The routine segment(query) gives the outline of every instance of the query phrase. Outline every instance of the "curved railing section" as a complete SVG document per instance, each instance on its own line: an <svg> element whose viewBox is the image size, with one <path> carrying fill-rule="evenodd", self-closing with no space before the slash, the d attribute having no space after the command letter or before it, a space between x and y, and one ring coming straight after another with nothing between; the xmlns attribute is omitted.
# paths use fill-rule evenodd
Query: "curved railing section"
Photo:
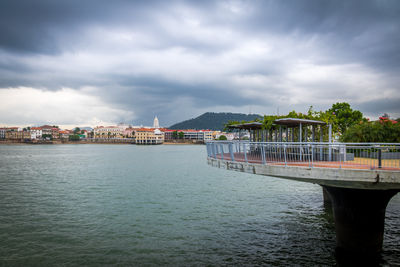
<svg viewBox="0 0 400 267"><path fill-rule="evenodd" d="M260 142L238 141L212 141L206 143L208 157L226 161L287 166L292 166L314 168L347 168L351 169L400 171L400 143L325 143L317 142L313 143L309 142L305 143L291 142Z"/></svg>

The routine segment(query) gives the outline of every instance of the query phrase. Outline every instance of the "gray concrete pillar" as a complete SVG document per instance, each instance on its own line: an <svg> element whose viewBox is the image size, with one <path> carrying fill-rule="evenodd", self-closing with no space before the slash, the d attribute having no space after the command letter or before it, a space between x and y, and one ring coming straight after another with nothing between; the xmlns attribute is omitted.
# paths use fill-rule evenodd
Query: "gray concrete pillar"
<svg viewBox="0 0 400 267"><path fill-rule="evenodd" d="M323 202L325 207L330 207L332 206L332 202L330 197L329 194L325 188L326 187L322 187L323 195Z"/></svg>
<svg viewBox="0 0 400 267"><path fill-rule="evenodd" d="M335 224L337 247L336 252L343 255L366 257L377 255L381 252L382 248L384 232L385 212L387 204L390 200L399 190L378 190L341 188L337 187L323 186L331 199Z"/></svg>

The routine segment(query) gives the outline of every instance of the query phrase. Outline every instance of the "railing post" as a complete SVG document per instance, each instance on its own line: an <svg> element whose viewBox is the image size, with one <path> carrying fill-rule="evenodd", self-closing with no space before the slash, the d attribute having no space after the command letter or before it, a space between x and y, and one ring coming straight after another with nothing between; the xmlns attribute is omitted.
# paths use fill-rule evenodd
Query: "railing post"
<svg viewBox="0 0 400 267"><path fill-rule="evenodd" d="M233 148L233 144L231 143L229 143L229 149L231 160L231 161L235 161L234 158Z"/></svg>
<svg viewBox="0 0 400 267"><path fill-rule="evenodd" d="M329 124L329 143L328 158L329 161L332 161L332 126L333 125Z"/></svg>
<svg viewBox="0 0 400 267"><path fill-rule="evenodd" d="M223 145L222 143L221 146L221 160L224 160L223 153L224 155Z"/></svg>
<svg viewBox="0 0 400 267"><path fill-rule="evenodd" d="M303 152L302 154L303 150L303 146L301 141L299 144L299 154L300 162L302 162L303 157L302 156Z"/></svg>
<svg viewBox="0 0 400 267"><path fill-rule="evenodd" d="M246 143L243 143L243 150L245 162L248 163L247 154Z"/></svg>
<svg viewBox="0 0 400 267"><path fill-rule="evenodd" d="M382 168L382 150L379 146L378 149L378 168Z"/></svg>
<svg viewBox="0 0 400 267"><path fill-rule="evenodd" d="M285 166L287 166L287 161L286 148L286 144L284 144L284 158Z"/></svg>
<svg viewBox="0 0 400 267"><path fill-rule="evenodd" d="M265 164L266 164L265 154L264 147L261 143L261 153L262 163Z"/></svg>
<svg viewBox="0 0 400 267"><path fill-rule="evenodd" d="M311 167L313 167L314 155L314 146L315 145L311 144Z"/></svg>

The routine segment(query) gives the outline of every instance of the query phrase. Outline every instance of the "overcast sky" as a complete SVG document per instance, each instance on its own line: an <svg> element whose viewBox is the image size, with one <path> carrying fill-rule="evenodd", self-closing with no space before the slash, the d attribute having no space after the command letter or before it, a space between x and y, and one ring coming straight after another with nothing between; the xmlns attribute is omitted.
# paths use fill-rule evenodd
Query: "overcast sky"
<svg viewBox="0 0 400 267"><path fill-rule="evenodd" d="M168 126L179 121L195 117L207 111L270 114L284 114L292 110L306 112L310 104L317 110L325 110L337 101L346 101L369 117L375 118L384 113L400 118L400 0L355 1L194 1L69 1L37 0L33 1L1 0L0 5L0 125L35 125L48 123L63 125L92 126L122 122L138 125L151 125L156 114L162 126Z"/></svg>

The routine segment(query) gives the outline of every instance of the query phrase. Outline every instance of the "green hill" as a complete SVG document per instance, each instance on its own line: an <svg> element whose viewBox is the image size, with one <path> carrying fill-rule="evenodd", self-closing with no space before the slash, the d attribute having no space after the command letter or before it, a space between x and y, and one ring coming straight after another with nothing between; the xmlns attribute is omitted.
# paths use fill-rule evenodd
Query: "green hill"
<svg viewBox="0 0 400 267"><path fill-rule="evenodd" d="M199 130L202 129L219 130L223 130L225 124L229 121L251 121L257 118L261 118L261 116L257 114L252 114L230 113L218 113L208 112L201 115L196 118L190 119L173 125L168 128L171 129L195 129Z"/></svg>

